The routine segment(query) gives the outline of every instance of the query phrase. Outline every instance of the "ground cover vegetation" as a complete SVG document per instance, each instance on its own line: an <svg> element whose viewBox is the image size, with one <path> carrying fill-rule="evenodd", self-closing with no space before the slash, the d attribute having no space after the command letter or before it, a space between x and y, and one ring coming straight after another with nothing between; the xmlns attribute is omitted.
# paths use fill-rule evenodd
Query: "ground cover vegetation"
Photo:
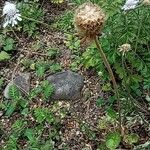
<svg viewBox="0 0 150 150"><path fill-rule="evenodd" d="M68 1L62 0L19 0L8 2L2 0L0 3L0 12L1 16L0 27L0 149L5 150L53 150L57 149L64 150L113 150L117 149L126 150L150 150L150 12L150 0L93 0L89 1L81 0L72 0ZM72 99L68 100L55 99L58 95L55 84L53 84L47 79L52 75L57 75L65 70L68 70L76 73L84 78L84 85L82 89L79 88L82 94L75 101L72 94ZM71 91L69 95L63 93L62 96L70 97ZM72 93L77 93L77 89ZM75 88L71 86L70 90Z"/></svg>

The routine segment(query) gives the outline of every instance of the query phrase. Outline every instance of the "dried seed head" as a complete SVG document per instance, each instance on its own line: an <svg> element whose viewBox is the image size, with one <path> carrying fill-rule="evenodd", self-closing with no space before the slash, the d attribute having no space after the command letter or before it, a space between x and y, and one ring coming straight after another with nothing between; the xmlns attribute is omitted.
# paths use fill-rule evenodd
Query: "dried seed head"
<svg viewBox="0 0 150 150"><path fill-rule="evenodd" d="M150 0L143 0L142 3L146 5L150 5Z"/></svg>
<svg viewBox="0 0 150 150"><path fill-rule="evenodd" d="M85 3L78 7L75 14L74 21L76 29L80 36L84 37L88 37L92 38L96 36L96 35L100 35L101 34L101 30L105 21L105 15L101 8L100 7L96 5L91 3L92 2L87 2L89 3Z"/></svg>
<svg viewBox="0 0 150 150"><path fill-rule="evenodd" d="M130 49L131 51L131 45L127 43L125 44L124 44L120 46L119 45L119 49L118 47L119 51L123 53L124 56L124 53L129 51Z"/></svg>

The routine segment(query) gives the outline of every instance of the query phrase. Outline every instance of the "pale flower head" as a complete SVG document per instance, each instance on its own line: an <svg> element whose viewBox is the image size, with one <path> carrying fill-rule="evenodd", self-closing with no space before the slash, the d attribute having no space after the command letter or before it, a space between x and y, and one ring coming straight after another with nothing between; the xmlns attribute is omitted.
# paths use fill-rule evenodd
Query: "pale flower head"
<svg viewBox="0 0 150 150"><path fill-rule="evenodd" d="M119 47L118 49L120 50L118 51L123 53L123 55L130 50L131 50L131 45L127 43L125 44L124 44L120 46Z"/></svg>
<svg viewBox="0 0 150 150"><path fill-rule="evenodd" d="M5 4L3 8L3 12L2 16L4 16L4 21L3 26L4 28L8 26L10 23L12 26L12 27L17 24L17 21L21 21L22 19L21 18L21 14L20 14L18 9L17 9L15 4L10 2L5 2Z"/></svg>
<svg viewBox="0 0 150 150"><path fill-rule="evenodd" d="M139 0L127 0L125 4L122 8L122 10L127 11L128 10L135 9L139 2Z"/></svg>

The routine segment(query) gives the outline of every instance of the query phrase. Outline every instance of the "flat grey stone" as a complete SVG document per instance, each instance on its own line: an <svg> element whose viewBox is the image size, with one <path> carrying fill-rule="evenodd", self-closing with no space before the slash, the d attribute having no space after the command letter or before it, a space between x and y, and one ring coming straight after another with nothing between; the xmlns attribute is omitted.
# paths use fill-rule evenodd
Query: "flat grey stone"
<svg viewBox="0 0 150 150"><path fill-rule="evenodd" d="M20 91L27 93L29 93L30 87L30 74L28 73L21 73L17 75L16 75L13 80L12 82L11 80L10 84L9 82L4 91L4 97L8 99L10 99L9 94L9 90L10 86L14 84L15 85L20 89Z"/></svg>
<svg viewBox="0 0 150 150"><path fill-rule="evenodd" d="M52 97L55 100L75 100L81 98L81 92L84 85L84 78L80 75L77 73L70 71L65 71L61 72L51 75L48 77L47 76L47 80L54 86L54 93Z"/></svg>

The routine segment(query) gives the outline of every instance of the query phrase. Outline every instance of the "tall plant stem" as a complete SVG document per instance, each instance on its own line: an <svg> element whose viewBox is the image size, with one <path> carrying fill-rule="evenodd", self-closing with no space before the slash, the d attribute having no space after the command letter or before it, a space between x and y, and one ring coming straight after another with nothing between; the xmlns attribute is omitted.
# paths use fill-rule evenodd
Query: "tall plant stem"
<svg viewBox="0 0 150 150"><path fill-rule="evenodd" d="M119 128L121 135L122 133L122 125L121 110L121 104L119 96L118 88L114 75L109 63L105 54L102 49L100 44L99 43L97 35L94 39L96 45L98 50L99 50L101 56L103 60L104 64L106 67L108 71L113 84L114 92L117 99L118 106L119 118Z"/></svg>

